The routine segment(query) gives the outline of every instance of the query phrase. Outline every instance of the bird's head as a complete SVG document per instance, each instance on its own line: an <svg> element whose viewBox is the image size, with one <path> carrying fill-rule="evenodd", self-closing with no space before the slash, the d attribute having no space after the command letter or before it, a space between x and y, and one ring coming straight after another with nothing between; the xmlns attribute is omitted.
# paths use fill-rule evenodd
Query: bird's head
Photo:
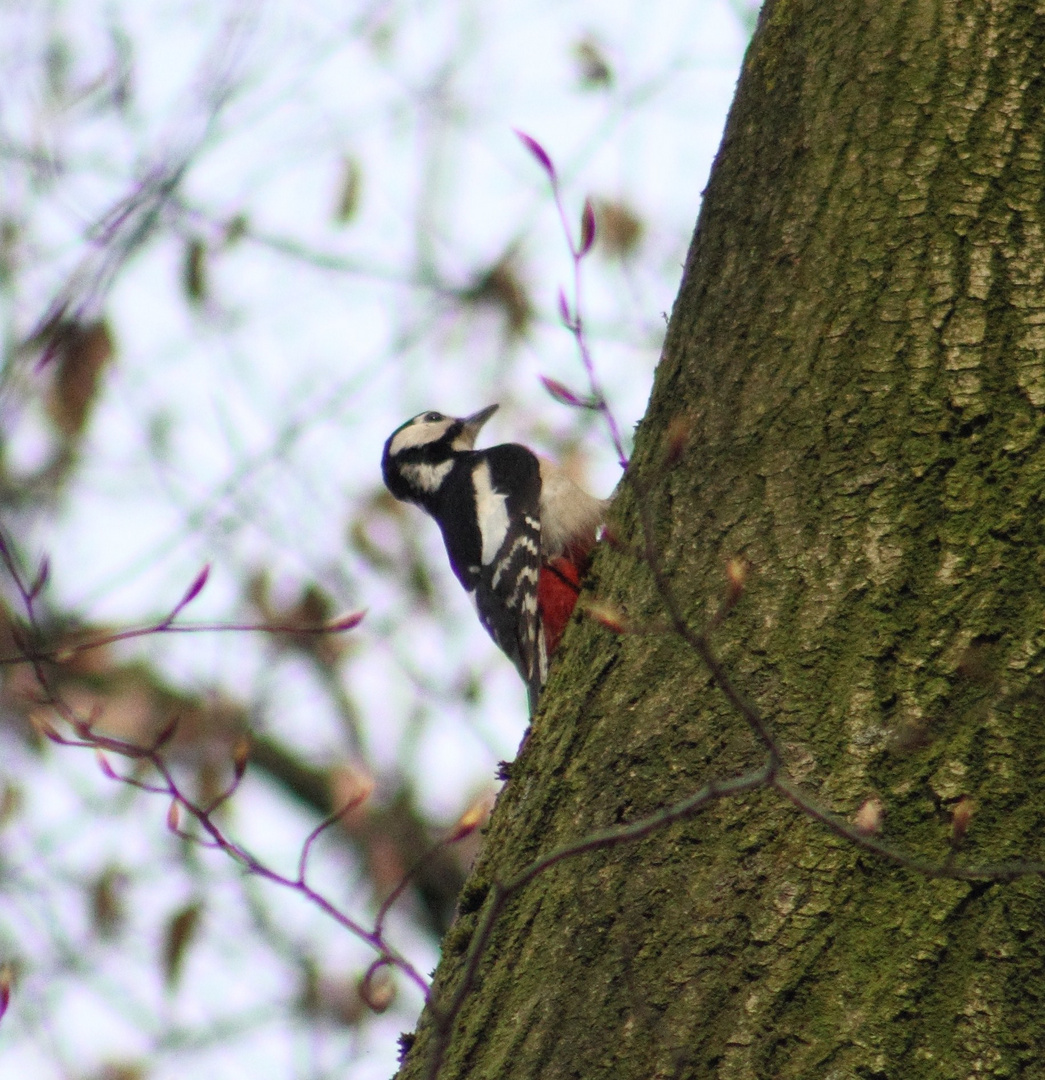
<svg viewBox="0 0 1045 1080"><path fill-rule="evenodd" d="M396 429L385 443L382 459L382 470L385 483L395 498L418 502L435 493L452 467L454 455L473 450L479 431L499 406L495 403L465 418L449 417L435 411L422 412Z"/></svg>

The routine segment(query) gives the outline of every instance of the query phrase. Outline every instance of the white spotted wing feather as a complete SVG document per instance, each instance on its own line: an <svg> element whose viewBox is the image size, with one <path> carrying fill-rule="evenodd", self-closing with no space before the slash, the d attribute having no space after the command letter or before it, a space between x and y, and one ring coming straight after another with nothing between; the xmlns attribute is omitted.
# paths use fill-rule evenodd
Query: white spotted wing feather
<svg viewBox="0 0 1045 1080"><path fill-rule="evenodd" d="M497 644L514 663L529 688L531 711L547 675L547 657L539 613L537 592L541 563L540 478L536 456L515 445L495 448L494 453L481 456L473 469L473 483L482 539L482 563L474 598L481 622ZM498 454L496 450L520 450L527 456ZM501 474L509 470L513 481L510 485Z"/></svg>

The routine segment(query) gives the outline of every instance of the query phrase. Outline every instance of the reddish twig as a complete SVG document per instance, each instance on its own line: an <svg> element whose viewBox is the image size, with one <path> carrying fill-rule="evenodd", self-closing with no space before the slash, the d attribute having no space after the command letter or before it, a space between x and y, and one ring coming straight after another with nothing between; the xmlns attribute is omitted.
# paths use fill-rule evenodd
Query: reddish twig
<svg viewBox="0 0 1045 1080"><path fill-rule="evenodd" d="M580 397L555 380L546 377L541 380L554 398L565 404L598 412L606 423L621 469L626 471L629 463L623 444L621 431L601 385L586 335L582 313L582 263L594 244L596 229L594 212L590 199L586 199L582 210L579 239L575 241L569 224L558 176L551 158L537 140L517 129L516 134L541 166L548 178L564 236L570 253L573 269L572 306L561 289L559 293L559 312L564 324L574 338L588 380L589 396Z"/></svg>
<svg viewBox="0 0 1045 1080"><path fill-rule="evenodd" d="M213 816L237 791L247 768L246 748L236 750L232 782L206 806L197 803L183 791L161 751L175 734L178 718L173 718L147 747L94 731L99 715L97 711L86 718L79 716L52 687L44 663L118 641L148 634L207 630L264 630L269 632L326 633L358 625L362 612L319 627L264 625L173 626L173 620L199 593L207 582L208 568L200 572L183 597L167 616L146 628L110 634L62 650L36 647L30 638L38 640L42 636L33 604L47 576L41 569L32 585L27 585L12 546L0 532L0 559L26 610L27 627L11 624L11 634L21 653L2 662L30 663L41 692L37 703L50 709L76 733L73 737L62 733L46 721L37 719L40 732L56 745L95 750L101 770L110 779L150 794L166 796L171 801L167 825L174 834L193 843L224 852L252 875L298 892L330 918L378 952L379 966L396 968L412 981L428 1000L428 980L384 937L384 912L372 930L345 913L307 881L308 860L319 837L366 797L365 793L325 819L303 841L295 878L279 873L225 833ZM149 764L160 778L159 784L112 768L106 753ZM180 826L182 811L197 824L203 836Z"/></svg>

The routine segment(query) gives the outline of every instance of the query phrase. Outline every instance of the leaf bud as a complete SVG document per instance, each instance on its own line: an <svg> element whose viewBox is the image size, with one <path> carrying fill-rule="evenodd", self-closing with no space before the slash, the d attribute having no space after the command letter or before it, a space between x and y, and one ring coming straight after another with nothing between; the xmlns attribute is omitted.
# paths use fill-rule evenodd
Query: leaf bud
<svg viewBox="0 0 1045 1080"><path fill-rule="evenodd" d="M866 836L872 836L877 834L881 831L884 814L884 807L882 801L876 796L872 796L864 801L854 816L853 823L858 832Z"/></svg>

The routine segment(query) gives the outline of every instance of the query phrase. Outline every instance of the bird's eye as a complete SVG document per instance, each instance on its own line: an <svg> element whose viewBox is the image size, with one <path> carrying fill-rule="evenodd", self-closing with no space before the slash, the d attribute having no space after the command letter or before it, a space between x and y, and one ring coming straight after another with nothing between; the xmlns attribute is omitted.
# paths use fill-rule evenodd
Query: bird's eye
<svg viewBox="0 0 1045 1080"><path fill-rule="evenodd" d="M432 411L425 414L423 418L425 422L437 422L444 419L443 415L436 411Z"/></svg>

